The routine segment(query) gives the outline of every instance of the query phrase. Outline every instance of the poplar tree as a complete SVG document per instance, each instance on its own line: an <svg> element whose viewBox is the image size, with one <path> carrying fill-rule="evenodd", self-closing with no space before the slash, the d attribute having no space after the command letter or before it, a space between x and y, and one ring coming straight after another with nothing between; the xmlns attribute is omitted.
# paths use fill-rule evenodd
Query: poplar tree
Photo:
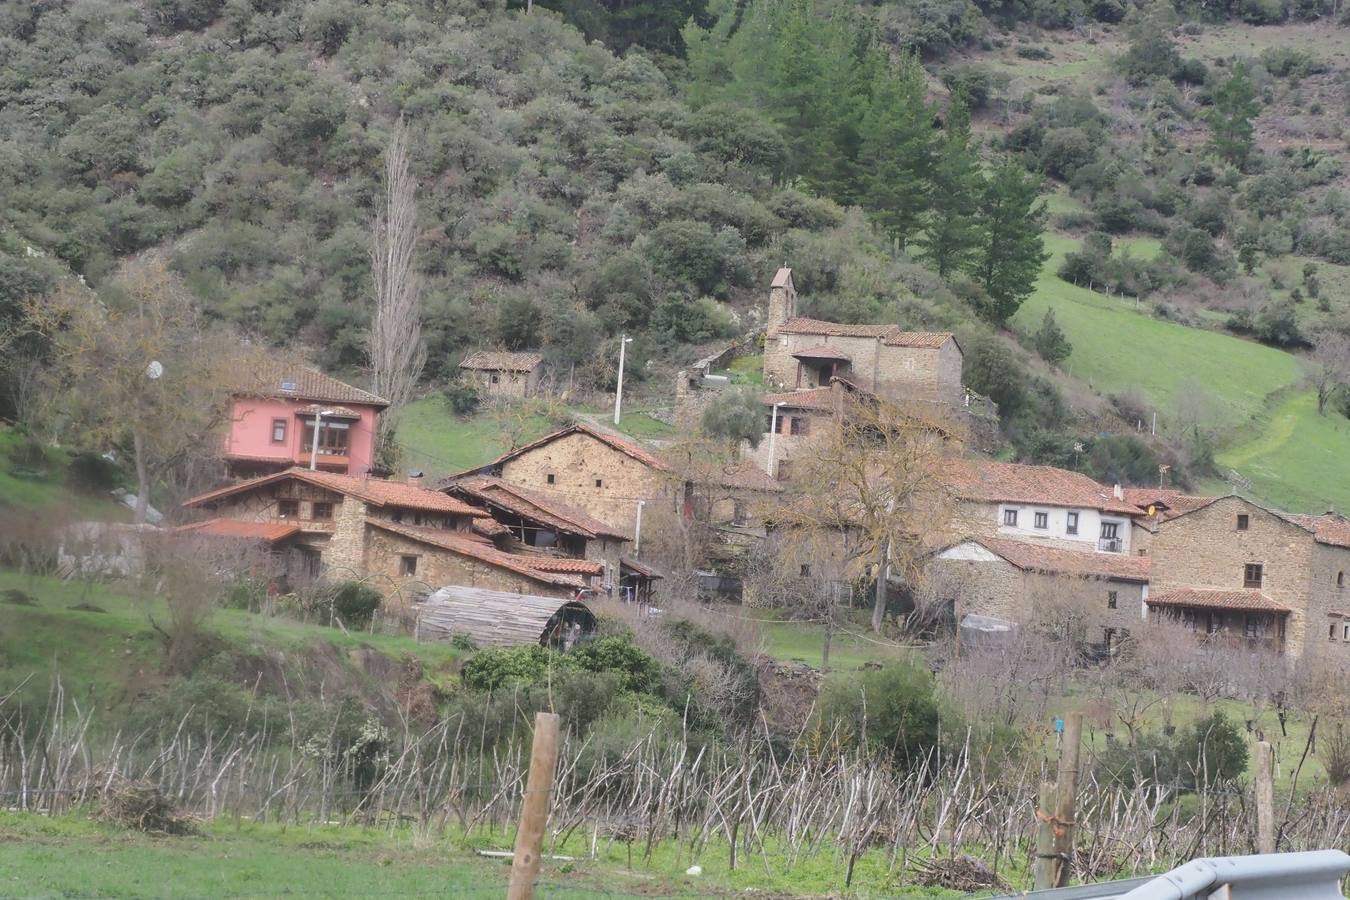
<svg viewBox="0 0 1350 900"><path fill-rule="evenodd" d="M916 240L921 249L921 255L944 277L964 267L979 244L979 227L977 219L984 183L971 133L969 108L963 91L958 91L951 101L932 173L932 208L928 211L924 231Z"/></svg>
<svg viewBox="0 0 1350 900"><path fill-rule="evenodd" d="M1005 160L993 173L984 191L978 221L979 247L971 271L987 294L983 314L995 324L1003 325L1015 314L1026 297L1032 293L1043 262L1049 257L1044 248L1043 231L1047 214L1046 205L1039 197L1040 180L1013 160Z"/></svg>
<svg viewBox="0 0 1350 900"><path fill-rule="evenodd" d="M864 205L873 212L877 222L901 247L918 232L929 209L931 182L936 147L932 127L934 111L926 101L926 88L922 70L914 55L905 55L896 66L882 66L875 81L869 110L864 122L859 162L867 184Z"/></svg>

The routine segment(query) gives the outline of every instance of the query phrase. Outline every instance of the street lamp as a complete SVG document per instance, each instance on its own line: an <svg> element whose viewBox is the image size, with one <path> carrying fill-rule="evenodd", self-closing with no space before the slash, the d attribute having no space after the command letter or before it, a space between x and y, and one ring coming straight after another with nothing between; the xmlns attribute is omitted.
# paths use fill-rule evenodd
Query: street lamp
<svg viewBox="0 0 1350 900"><path fill-rule="evenodd" d="M636 505L635 537L634 542L634 556L640 554L641 531L643 512L646 502L645 500L637 500Z"/></svg>
<svg viewBox="0 0 1350 900"><path fill-rule="evenodd" d="M626 345L634 340L630 337L622 336L618 369L618 375L613 422L617 426L620 422L622 397L625 357Z"/></svg>
<svg viewBox="0 0 1350 900"><path fill-rule="evenodd" d="M322 409L315 412L315 424L311 447L311 455L310 470L313 471L317 469L317 454L322 424L322 417L326 415L332 415L336 411L329 409Z"/></svg>
<svg viewBox="0 0 1350 900"><path fill-rule="evenodd" d="M775 402L772 407L772 411L766 467L766 472L772 477L774 472L775 435L778 429L779 409L783 404L783 402Z"/></svg>

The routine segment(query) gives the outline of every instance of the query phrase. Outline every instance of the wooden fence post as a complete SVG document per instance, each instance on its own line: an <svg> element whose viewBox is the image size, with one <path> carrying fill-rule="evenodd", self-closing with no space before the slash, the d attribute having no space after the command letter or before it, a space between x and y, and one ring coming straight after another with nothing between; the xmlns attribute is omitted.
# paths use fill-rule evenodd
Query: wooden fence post
<svg viewBox="0 0 1350 900"><path fill-rule="evenodd" d="M530 765L516 840L507 897L511 900L530 900L533 896L540 865L541 843L551 803L558 752L559 715L540 711L536 716Z"/></svg>
<svg viewBox="0 0 1350 900"><path fill-rule="evenodd" d="M1042 782L1036 811L1037 821L1036 855L1033 872L1035 890L1046 890L1054 887L1056 874L1054 848L1055 786L1049 782Z"/></svg>
<svg viewBox="0 0 1350 900"><path fill-rule="evenodd" d="M1265 741L1258 741L1256 745L1255 762L1255 797L1257 817L1257 849L1259 853L1268 854L1275 852L1275 843L1273 783L1271 745Z"/></svg>
<svg viewBox="0 0 1350 900"><path fill-rule="evenodd" d="M1054 828L1055 870L1056 874L1054 886L1060 887L1068 886L1072 873L1075 849L1074 835L1082 729L1082 712L1073 712L1066 717L1056 784L1057 792Z"/></svg>

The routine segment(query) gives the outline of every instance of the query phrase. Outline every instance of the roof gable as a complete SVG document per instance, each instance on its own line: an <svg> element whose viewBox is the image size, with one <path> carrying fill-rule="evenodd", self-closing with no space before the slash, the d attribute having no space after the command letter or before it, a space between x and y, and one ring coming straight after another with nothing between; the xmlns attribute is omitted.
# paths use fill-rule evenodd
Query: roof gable
<svg viewBox="0 0 1350 900"><path fill-rule="evenodd" d="M491 476L480 475L455 478L443 485L441 489L448 493L466 495L482 503L499 507L521 517L540 522L562 532L576 534L589 539L603 536L626 540L632 540L631 534L611 526L580 510L553 497L540 494Z"/></svg>
<svg viewBox="0 0 1350 900"><path fill-rule="evenodd" d="M553 432L535 441L502 455L485 466L474 469L468 472L479 472L485 469L499 466L548 444L572 435L584 435L634 459L652 469L665 472L670 470L670 466L653 453L635 441L594 427L587 424L579 422Z"/></svg>
<svg viewBox="0 0 1350 900"><path fill-rule="evenodd" d="M234 484L190 498L182 505L190 507L199 507L227 497L248 493L264 486L290 480L295 480L358 499L375 507L391 506L475 517L487 517L487 511L440 492L405 483L367 477L346 475L299 468L291 468L284 471Z"/></svg>
<svg viewBox="0 0 1350 900"><path fill-rule="evenodd" d="M253 380L254 386L251 392L259 396L315 401L323 403L350 403L368 405L384 408L389 406L389 401L374 394L344 382L310 365L270 360L260 365Z"/></svg>
<svg viewBox="0 0 1350 900"><path fill-rule="evenodd" d="M1022 504L1086 508L1128 516L1141 516L1143 511L1126 500L1115 497L1113 490L1080 473L1054 467L1006 463L969 459L949 459L942 462L942 478L960 499L988 502L1009 502Z"/></svg>
<svg viewBox="0 0 1350 900"><path fill-rule="evenodd" d="M366 524L420 543L442 549L508 570L541 583L555 586L582 589L587 585L579 574L557 571L557 565L552 572L546 566L560 561L540 558L532 563L532 558L504 552L485 542L460 533L433 528L411 526L374 518L366 518Z"/></svg>

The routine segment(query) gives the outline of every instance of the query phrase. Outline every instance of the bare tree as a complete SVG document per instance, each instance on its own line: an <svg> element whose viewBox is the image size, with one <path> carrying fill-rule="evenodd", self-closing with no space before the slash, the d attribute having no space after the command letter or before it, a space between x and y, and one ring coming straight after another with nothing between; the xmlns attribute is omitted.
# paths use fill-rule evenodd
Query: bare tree
<svg viewBox="0 0 1350 900"><path fill-rule="evenodd" d="M1350 337L1340 331L1324 330L1315 335L1308 380L1316 392L1318 414L1324 416L1326 404L1336 392L1350 382Z"/></svg>
<svg viewBox="0 0 1350 900"><path fill-rule="evenodd" d="M385 188L383 206L373 223L371 255L375 305L368 350L375 392L391 403L381 416L377 430L377 457L386 463L395 458L394 434L397 414L412 398L427 358L421 334L420 285L415 263L416 231L416 184L409 170L406 127L400 118L390 137L385 156Z"/></svg>
<svg viewBox="0 0 1350 900"><path fill-rule="evenodd" d="M791 484L791 493L778 517L785 536L836 562L856 575L871 564L878 584L871 623L874 631L881 630L886 603L886 582L891 576L910 587L919 584L929 552L950 533L956 509L955 498L941 475L949 431L932 417L932 410L910 411L900 405L836 386L834 412L830 424L799 456L800 472Z"/></svg>
<svg viewBox="0 0 1350 900"><path fill-rule="evenodd" d="M62 413L79 430L73 439L94 449L129 449L137 479L136 523L145 522L151 485L202 447L219 447L215 433L227 420L233 394L245 387L244 379L257 368L246 359L254 351L221 331L206 328L181 282L155 259L129 264L111 281L101 298L72 280L61 283L50 295L30 301L24 309L27 328L51 342L53 362L49 386Z"/></svg>

